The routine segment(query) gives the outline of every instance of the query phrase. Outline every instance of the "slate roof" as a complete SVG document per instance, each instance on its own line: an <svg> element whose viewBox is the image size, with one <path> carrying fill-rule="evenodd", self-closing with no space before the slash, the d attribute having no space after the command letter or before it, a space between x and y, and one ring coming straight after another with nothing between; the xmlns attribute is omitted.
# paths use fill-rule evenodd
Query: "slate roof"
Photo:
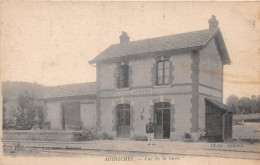
<svg viewBox="0 0 260 165"><path fill-rule="evenodd" d="M155 38L148 39L128 42L129 43L114 44L109 47L96 57L92 60L91 59L90 63L94 63L105 60L128 56L133 55L137 55L147 53L158 52L170 50L178 50L190 48L195 48L197 49L205 47L208 42L217 34L221 36L219 41L223 42L224 46L220 46L225 49L225 55L226 63L230 63L230 61L225 45L222 35L218 27L217 29L213 30L208 30L210 29L203 30L184 33L166 36Z"/></svg>
<svg viewBox="0 0 260 165"><path fill-rule="evenodd" d="M46 99L55 98L61 98L77 96L90 96L95 97L96 93L96 82L89 82L87 83L81 83L64 85L58 86L50 87L45 94L45 95L42 99L42 100Z"/></svg>
<svg viewBox="0 0 260 165"><path fill-rule="evenodd" d="M206 101L208 101L218 107L221 108L221 109L226 111L227 112L235 112L233 110L226 105L219 101L211 98L205 98Z"/></svg>

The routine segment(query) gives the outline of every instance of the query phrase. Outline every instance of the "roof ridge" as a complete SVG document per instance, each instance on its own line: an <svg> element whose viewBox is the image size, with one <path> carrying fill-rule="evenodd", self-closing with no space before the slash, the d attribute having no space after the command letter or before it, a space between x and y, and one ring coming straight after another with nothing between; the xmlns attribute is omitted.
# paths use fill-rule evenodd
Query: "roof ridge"
<svg viewBox="0 0 260 165"><path fill-rule="evenodd" d="M216 33L218 31L220 31L219 27L218 29L217 27L214 31L205 43L204 46L204 48L213 37Z"/></svg>
<svg viewBox="0 0 260 165"><path fill-rule="evenodd" d="M180 35L192 33L204 31L211 31L208 29L203 29L201 30L191 31L180 33L173 34L169 35L167 35L156 37L148 38L144 39L136 40L131 41L131 40L127 43L122 43L124 44L120 43L113 44L109 47L113 46L118 45L128 45L126 44L140 41L144 41L156 39L167 37L171 36L175 36Z"/></svg>
<svg viewBox="0 0 260 165"><path fill-rule="evenodd" d="M51 87L58 87L70 85L74 85L85 84L96 84L96 82L94 81L92 82L83 82L79 83L67 84L58 85L52 86L48 86Z"/></svg>

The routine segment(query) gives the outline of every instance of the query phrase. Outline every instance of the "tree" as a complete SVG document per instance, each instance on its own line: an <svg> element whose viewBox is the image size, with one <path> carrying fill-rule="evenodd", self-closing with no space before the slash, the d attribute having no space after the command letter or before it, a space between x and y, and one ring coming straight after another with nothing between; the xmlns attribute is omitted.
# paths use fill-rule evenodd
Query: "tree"
<svg viewBox="0 0 260 165"><path fill-rule="evenodd" d="M253 95L249 98L250 97L244 97L240 98L236 97L238 96L232 95L228 97L226 102L229 107L235 110L236 110L237 113L260 113L260 95L257 96Z"/></svg>
<svg viewBox="0 0 260 165"><path fill-rule="evenodd" d="M256 112L259 113L260 113L260 96L259 94L256 98Z"/></svg>
<svg viewBox="0 0 260 165"><path fill-rule="evenodd" d="M254 95L252 95L250 99L251 99L251 113L257 113L257 97Z"/></svg>
<svg viewBox="0 0 260 165"><path fill-rule="evenodd" d="M252 113L252 106L251 99L247 97L244 97L240 98L240 99L238 103L239 112L245 114Z"/></svg>
<svg viewBox="0 0 260 165"><path fill-rule="evenodd" d="M239 98L235 95L231 95L227 98L226 103L231 109L236 110L237 113L239 113L238 110L238 106Z"/></svg>
<svg viewBox="0 0 260 165"><path fill-rule="evenodd" d="M37 103L37 101L35 97L27 92L25 92L25 94L19 96L18 100L16 122L16 128L19 129L26 129L24 130L31 129L36 123L35 118L38 117L39 119L39 124L41 125L43 122L43 107Z"/></svg>
<svg viewBox="0 0 260 165"><path fill-rule="evenodd" d="M2 120L3 124L3 129L7 129L8 125L7 127L8 123L7 125L7 119L6 112L7 114L5 106L6 101L4 97L3 99L3 103L2 106L3 104L2 110L3 108L3 122Z"/></svg>
<svg viewBox="0 0 260 165"><path fill-rule="evenodd" d="M15 119L16 113L16 108L9 100L4 97L3 98L3 103L2 107L3 111L3 116L2 120L3 126L2 128L6 130L7 129L13 129L15 126L16 117Z"/></svg>

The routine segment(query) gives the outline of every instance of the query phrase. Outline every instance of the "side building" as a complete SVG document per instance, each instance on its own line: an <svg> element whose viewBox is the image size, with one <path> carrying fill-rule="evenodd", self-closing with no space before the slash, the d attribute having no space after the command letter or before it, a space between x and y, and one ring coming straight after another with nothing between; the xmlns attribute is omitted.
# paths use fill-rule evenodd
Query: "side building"
<svg viewBox="0 0 260 165"><path fill-rule="evenodd" d="M90 129L96 128L96 82L90 83L85 83L57 86L48 92L45 97L41 99L44 104L44 113L45 129L57 130L58 131L76 130L80 130L84 127Z"/></svg>

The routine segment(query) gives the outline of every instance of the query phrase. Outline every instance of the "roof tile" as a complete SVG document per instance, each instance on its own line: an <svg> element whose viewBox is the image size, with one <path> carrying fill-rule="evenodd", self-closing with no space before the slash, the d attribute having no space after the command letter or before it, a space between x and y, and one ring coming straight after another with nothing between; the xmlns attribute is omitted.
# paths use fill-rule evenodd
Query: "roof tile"
<svg viewBox="0 0 260 165"><path fill-rule="evenodd" d="M91 63L102 60L120 57L132 55L136 55L140 54L156 52L160 51L171 50L187 48L191 48L200 46L204 46L217 30L213 31L206 29L207 30L203 30L172 35L149 39L134 41L128 42L130 43L116 44L112 45L91 61Z"/></svg>

